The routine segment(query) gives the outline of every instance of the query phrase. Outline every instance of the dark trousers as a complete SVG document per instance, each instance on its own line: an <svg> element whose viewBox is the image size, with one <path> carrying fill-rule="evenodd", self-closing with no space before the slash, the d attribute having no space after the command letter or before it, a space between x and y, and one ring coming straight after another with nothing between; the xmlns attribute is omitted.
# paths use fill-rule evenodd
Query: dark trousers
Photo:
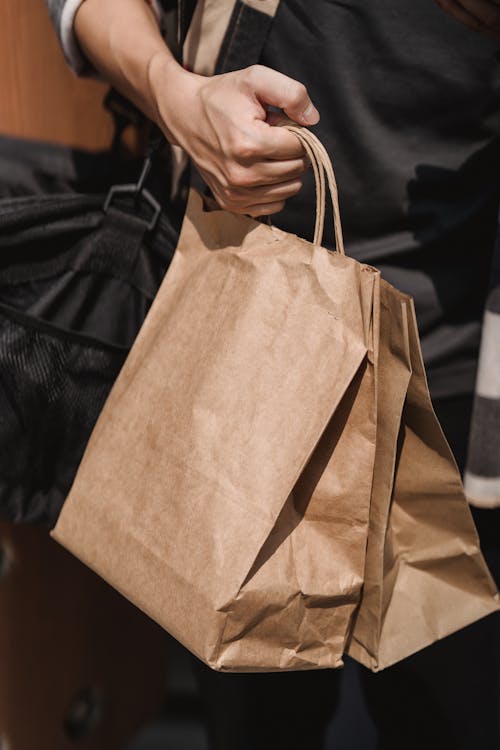
<svg viewBox="0 0 500 750"><path fill-rule="evenodd" d="M378 675L358 667L366 706L376 727L378 750L500 750L500 614L496 613L437 643ZM326 727L335 711L341 687L342 671L325 671L248 675L219 674L196 661L195 668L205 711L211 750L323 750ZM459 397L435 402L435 409L460 467L464 466L471 404L471 398ZM485 556L496 581L500 584L500 510L488 511L473 511ZM353 721L345 746L368 750L355 742L358 728ZM343 750L340 740L335 750Z"/></svg>

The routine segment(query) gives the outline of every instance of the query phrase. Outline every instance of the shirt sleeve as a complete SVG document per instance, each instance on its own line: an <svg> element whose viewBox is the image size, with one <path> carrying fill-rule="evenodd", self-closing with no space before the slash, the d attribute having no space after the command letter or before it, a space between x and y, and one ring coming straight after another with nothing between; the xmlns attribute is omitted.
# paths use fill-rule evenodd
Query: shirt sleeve
<svg viewBox="0 0 500 750"><path fill-rule="evenodd" d="M82 52L78 44L74 30L74 19L77 11L84 0L46 0L49 12L66 59L71 68L79 75L88 74L92 72L91 67Z"/></svg>
<svg viewBox="0 0 500 750"><path fill-rule="evenodd" d="M79 75L90 75L94 74L93 68L89 62L85 57L78 43L74 30L74 19L79 8L85 0L46 0L50 16L57 33L62 48L66 59L71 68ZM160 24L162 21L162 13L161 4L156 0L145 0L152 8Z"/></svg>

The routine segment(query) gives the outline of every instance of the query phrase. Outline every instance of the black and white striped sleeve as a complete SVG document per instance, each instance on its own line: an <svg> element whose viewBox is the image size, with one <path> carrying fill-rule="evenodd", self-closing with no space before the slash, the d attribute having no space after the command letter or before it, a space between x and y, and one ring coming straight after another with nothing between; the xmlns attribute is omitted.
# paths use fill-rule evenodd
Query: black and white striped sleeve
<svg viewBox="0 0 500 750"><path fill-rule="evenodd" d="M465 489L469 501L476 506L486 508L500 507L500 216L493 262L490 292L487 299L483 325L480 353L470 436L467 466L464 478Z"/></svg>

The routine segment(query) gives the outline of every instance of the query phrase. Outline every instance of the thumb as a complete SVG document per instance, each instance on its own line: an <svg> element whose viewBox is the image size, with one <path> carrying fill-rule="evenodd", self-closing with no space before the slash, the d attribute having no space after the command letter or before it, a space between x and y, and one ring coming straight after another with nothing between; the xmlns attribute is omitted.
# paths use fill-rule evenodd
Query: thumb
<svg viewBox="0 0 500 750"><path fill-rule="evenodd" d="M319 113L313 104L304 85L293 79L270 68L258 64L249 69L250 84L255 95L261 104L274 106L283 110L289 118L299 124L309 126L317 124L320 118Z"/></svg>

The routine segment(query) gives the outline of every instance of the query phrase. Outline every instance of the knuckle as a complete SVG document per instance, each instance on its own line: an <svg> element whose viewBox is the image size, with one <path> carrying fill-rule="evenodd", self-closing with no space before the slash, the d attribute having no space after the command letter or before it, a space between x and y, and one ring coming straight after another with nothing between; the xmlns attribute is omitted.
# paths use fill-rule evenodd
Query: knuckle
<svg viewBox="0 0 500 750"><path fill-rule="evenodd" d="M308 157L306 156L301 159L300 164L297 169L296 174L299 178L300 177L311 167L311 163Z"/></svg>
<svg viewBox="0 0 500 750"><path fill-rule="evenodd" d="M229 207L228 210L233 213L246 213L246 205L239 203L231 202Z"/></svg>
<svg viewBox="0 0 500 750"><path fill-rule="evenodd" d="M255 79L260 73L262 68L262 66L258 64L253 64L245 69L244 73L246 78L250 79L251 80Z"/></svg>
<svg viewBox="0 0 500 750"><path fill-rule="evenodd" d="M238 213L243 212L247 204L238 193L232 190L228 190L219 202L222 207L227 210L233 213Z"/></svg>
<svg viewBox="0 0 500 750"><path fill-rule="evenodd" d="M233 151L235 158L241 161L249 161L257 157L259 152L259 144L253 139L247 136L243 136L237 140L233 147Z"/></svg>
<svg viewBox="0 0 500 750"><path fill-rule="evenodd" d="M234 192L234 188L244 187L246 179L245 170L240 166L236 164L232 163L227 166L226 172L226 177L228 181L228 189Z"/></svg>
<svg viewBox="0 0 500 750"><path fill-rule="evenodd" d="M252 211L252 215L257 216L264 216L276 213L282 210L285 206L285 201L277 201L272 203L264 204L255 207Z"/></svg>
<svg viewBox="0 0 500 750"><path fill-rule="evenodd" d="M230 190L229 200L234 204L240 205L247 200L246 196L239 190L236 187Z"/></svg>
<svg viewBox="0 0 500 750"><path fill-rule="evenodd" d="M290 195L295 195L301 191L303 185L301 180L298 180L291 186L290 191Z"/></svg>
<svg viewBox="0 0 500 750"><path fill-rule="evenodd" d="M277 213L281 211L285 208L285 201L283 200L284 201L277 202L273 208L272 214L273 213Z"/></svg>
<svg viewBox="0 0 500 750"><path fill-rule="evenodd" d="M307 97L307 90L303 83L292 81L288 84L287 97L290 105L296 106L302 103Z"/></svg>
<svg viewBox="0 0 500 750"><path fill-rule="evenodd" d="M257 182L252 173L248 169L244 169L240 171L236 185L239 189L246 191L250 190L256 186Z"/></svg>

